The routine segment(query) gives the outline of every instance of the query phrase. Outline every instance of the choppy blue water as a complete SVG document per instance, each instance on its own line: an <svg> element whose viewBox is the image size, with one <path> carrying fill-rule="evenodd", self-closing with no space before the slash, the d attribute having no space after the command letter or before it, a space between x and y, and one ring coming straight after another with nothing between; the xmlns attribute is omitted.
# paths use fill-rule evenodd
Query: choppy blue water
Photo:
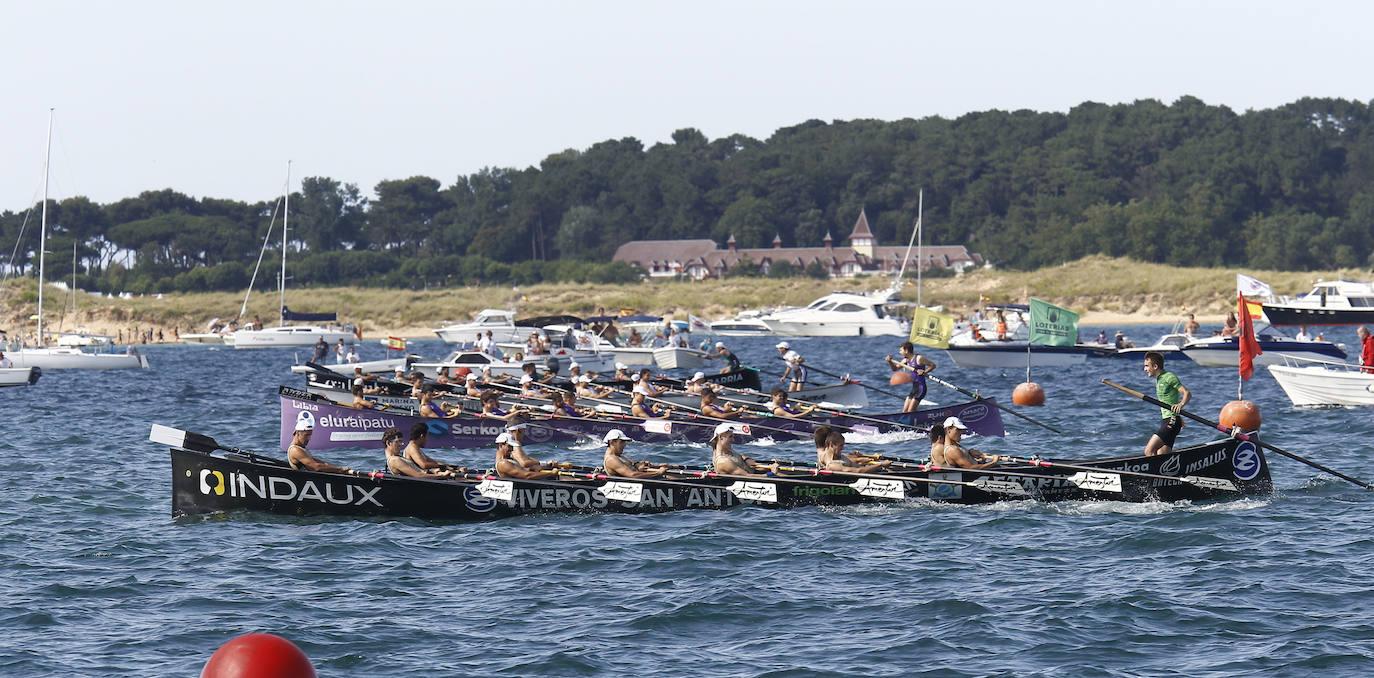
<svg viewBox="0 0 1374 678"><path fill-rule="evenodd" d="M7 432L0 440L0 558L6 593L0 605L0 676L195 676L215 649L233 636L258 631L286 636L305 650L323 676L705 675L778 676L1241 676L1364 675L1374 672L1374 550L1370 523L1374 494L1273 454L1269 458L1279 492L1269 497L1195 504L1005 503L974 508L932 504L782 511L755 508L642 516L547 516L478 524L338 519L296 519L253 514L172 520L167 450L147 442L150 422L207 433L225 444L277 454L277 384L300 382L285 370L296 352L153 346L149 372L48 372L35 387L3 390ZM1146 392L1153 388L1135 360L1092 360L1085 366L1032 374L1048 390L1048 406L1025 412L1070 433L1059 437L1007 416L1008 438L973 442L980 449L1071 456L1119 454L1141 448L1158 419L1156 409L1097 383L1103 376ZM1374 480L1374 420L1369 409L1295 410L1262 367L1244 393L1262 406L1268 441L1366 480ZM894 338L795 340L808 362L888 388L881 355L897 352ZM1190 409L1211 418L1236 394L1236 372L1170 363L1195 396ZM955 369L940 351L930 351L943 378L1007 401L1024 372ZM772 339L726 339L746 361L773 366ZM700 449L631 447L630 456L705 461ZM377 452L344 450L321 456L365 469L382 466ZM853 446L923 457L924 443L890 440ZM580 445L536 455L594 463L600 448ZM486 450L435 454L447 460L474 464L490 455ZM810 457L809 446L791 442L775 446L779 456ZM898 399L874 394L873 412L899 409ZM960 402L960 395L935 386L930 396L942 403ZM1210 436L1190 422L1180 441L1202 441ZM1326 334L1355 346L1353 331L1337 328ZM1130 332L1147 341L1168 328L1148 327ZM442 350L434 340L418 346L429 357Z"/></svg>

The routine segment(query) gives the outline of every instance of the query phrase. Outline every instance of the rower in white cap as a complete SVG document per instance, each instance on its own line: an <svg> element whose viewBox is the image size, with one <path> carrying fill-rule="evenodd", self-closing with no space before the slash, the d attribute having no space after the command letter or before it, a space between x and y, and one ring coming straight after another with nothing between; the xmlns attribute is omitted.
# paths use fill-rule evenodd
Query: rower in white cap
<svg viewBox="0 0 1374 678"><path fill-rule="evenodd" d="M725 360L727 364L721 368L720 373L724 373L736 370L741 369L741 362L735 354L727 349L725 343L717 341L714 346L714 351L709 353L705 357L711 359L720 359Z"/></svg>
<svg viewBox="0 0 1374 678"><path fill-rule="evenodd" d="M775 345L780 357L786 362L787 368L779 380L788 382L788 392L801 391L805 387L806 370L803 364L805 359L796 351L791 349L789 342L783 341Z"/></svg>
<svg viewBox="0 0 1374 678"><path fill-rule="evenodd" d="M946 466L971 469L982 469L991 467L1002 461L1000 455L986 455L976 450L963 448L961 444L962 434L968 428L958 417L950 416L943 421L944 441L943 453Z"/></svg>
<svg viewBox="0 0 1374 678"><path fill-rule="evenodd" d="M630 438L622 430L617 428L607 432L603 439L607 446L603 456L603 467L608 475L630 478L651 478L663 476L667 471L666 464L653 465L646 461L636 461L623 457L622 453Z"/></svg>
<svg viewBox="0 0 1374 678"><path fill-rule="evenodd" d="M717 474L755 476L776 476L778 471L778 462L774 462L769 466L762 466L753 460L742 456L733 450L733 442L735 434L742 429L742 425L727 422L719 424L715 429L711 442L713 452L712 468Z"/></svg>
<svg viewBox="0 0 1374 678"><path fill-rule="evenodd" d="M356 471L346 466L339 466L313 457L306 448L313 434L314 424L314 416L309 412L303 410L296 423L293 437L287 452L287 460L291 468L298 470L308 470L320 472L341 473L357 475Z"/></svg>
<svg viewBox="0 0 1374 678"><path fill-rule="evenodd" d="M511 433L504 432L496 437L495 470L500 477L523 479L560 479L558 471L531 469L514 457L519 449Z"/></svg>

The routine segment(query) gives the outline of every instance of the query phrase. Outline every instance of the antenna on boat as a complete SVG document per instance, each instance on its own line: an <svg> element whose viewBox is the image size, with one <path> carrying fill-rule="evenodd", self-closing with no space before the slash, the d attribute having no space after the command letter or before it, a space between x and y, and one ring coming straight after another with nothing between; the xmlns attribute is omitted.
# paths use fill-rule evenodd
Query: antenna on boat
<svg viewBox="0 0 1374 678"><path fill-rule="evenodd" d="M48 189L49 185L51 138L55 108L50 108L50 117L45 152L42 209L39 252L40 267L39 271L37 327L37 344L40 348L44 345L42 324L43 320L43 291L45 271L45 259L44 255L46 236L46 229L48 205Z"/></svg>
<svg viewBox="0 0 1374 678"><path fill-rule="evenodd" d="M913 244L917 246L917 305L921 305L921 268L920 264L921 252L921 242L920 235L922 228L923 204L923 188L918 195L918 217L898 274L893 286L898 288L903 277Z"/></svg>
<svg viewBox="0 0 1374 678"><path fill-rule="evenodd" d="M288 160L283 213L283 243L281 255L281 271L279 283L279 306L281 314L279 326L286 327L284 296L286 273L287 242L289 230L289 205L291 160Z"/></svg>

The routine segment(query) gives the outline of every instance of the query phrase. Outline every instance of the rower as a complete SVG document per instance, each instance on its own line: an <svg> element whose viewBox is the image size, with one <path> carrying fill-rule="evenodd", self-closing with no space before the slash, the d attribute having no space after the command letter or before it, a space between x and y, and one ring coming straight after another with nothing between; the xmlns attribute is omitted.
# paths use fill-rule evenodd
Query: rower
<svg viewBox="0 0 1374 678"><path fill-rule="evenodd" d="M772 413L774 416L790 418L798 418L813 413L819 409L818 405L813 404L796 408L792 407L788 404L788 392L780 387L774 387L771 392L772 402Z"/></svg>
<svg viewBox="0 0 1374 678"><path fill-rule="evenodd" d="M445 385L453 383L449 373L449 367L445 366L441 367L434 381L437 384L443 384Z"/></svg>
<svg viewBox="0 0 1374 678"><path fill-rule="evenodd" d="M495 440L496 445L495 468L496 474L502 477L522 479L558 479L561 475L556 471L531 470L512 456L518 449L514 444L513 438L509 432L502 432Z"/></svg>
<svg viewBox="0 0 1374 678"><path fill-rule="evenodd" d="M695 395L699 396L704 390L710 388L705 381L705 373L699 371L694 374L694 376L687 381L684 388L684 392L691 395Z"/></svg>
<svg viewBox="0 0 1374 678"><path fill-rule="evenodd" d="M568 401L568 398L575 397L571 392L566 394L560 390L555 390L550 395L555 416L587 417L594 416L594 413L586 410L580 409Z"/></svg>
<svg viewBox="0 0 1374 678"><path fill-rule="evenodd" d="M943 421L944 439L943 454L946 466L977 470L991 467L1003 460L999 455L986 455L976 450L971 449L965 450L960 443L963 432L968 429L958 417L952 416Z"/></svg>
<svg viewBox="0 0 1374 678"><path fill-rule="evenodd" d="M715 359L721 359L725 360L727 364L721 368L720 373L726 373L732 371L741 369L741 363L737 356L732 352L728 350L723 342L716 342L714 346L715 350L707 355L706 358Z"/></svg>
<svg viewBox="0 0 1374 678"><path fill-rule="evenodd" d="M648 419L665 419L670 416L668 412L659 413L652 404L646 402L644 393L637 392L632 395L631 410L632 416Z"/></svg>
<svg viewBox="0 0 1374 678"><path fill-rule="evenodd" d="M628 371L628 367L623 363L617 362L615 365L615 372L613 378L617 380L631 380L631 377Z"/></svg>
<svg viewBox="0 0 1374 678"><path fill-rule="evenodd" d="M642 368L639 373L631 377L632 381L636 382L632 390L634 392L639 392L649 397L660 397L668 392L666 388L661 389L653 386L650 382L651 370L647 368Z"/></svg>
<svg viewBox="0 0 1374 678"><path fill-rule="evenodd" d="M588 375L584 374L578 380L576 384L576 394L584 397L602 399L614 393L614 389L598 386L592 383L592 378Z"/></svg>
<svg viewBox="0 0 1374 678"><path fill-rule="evenodd" d="M629 478L651 478L663 476L667 471L666 465L660 464L655 466L646 461L635 461L621 456L630 438L619 428L607 432L603 439L607 446L603 456L603 468L608 475Z"/></svg>
<svg viewBox="0 0 1374 678"><path fill-rule="evenodd" d="M480 399L482 392L479 386L479 381L480 377L475 373L469 373L464 382L463 391L467 396Z"/></svg>
<svg viewBox="0 0 1374 678"><path fill-rule="evenodd" d="M356 471L348 467L335 465L313 457L306 448L313 434L314 422L308 419L297 421L293 437L287 452L287 462L294 470L308 470L320 472L342 473L357 475Z"/></svg>
<svg viewBox="0 0 1374 678"><path fill-rule="evenodd" d="M468 469L439 462L426 454L423 448L427 444L428 424L424 422L415 422L410 428L410 441L404 447L403 457L412 464L422 470L431 471L447 471L454 470L468 473Z"/></svg>
<svg viewBox="0 0 1374 678"><path fill-rule="evenodd" d="M738 425L726 422L718 425L715 429L710 442L713 450L713 458L712 463L714 472L723 475L760 476L776 476L778 469L778 462L774 462L769 466L761 466L752 460L744 457L733 450L733 439Z"/></svg>
<svg viewBox="0 0 1374 678"><path fill-rule="evenodd" d="M350 406L357 409L388 409L389 406L385 404L380 404L369 400L364 397L364 386L360 380L355 382L352 388L353 401Z"/></svg>
<svg viewBox="0 0 1374 678"><path fill-rule="evenodd" d="M402 445L403 435L400 429L392 427L383 432L382 438L388 472L409 477L434 479L453 477L453 473L446 471L430 471L415 464L404 454Z"/></svg>
<svg viewBox="0 0 1374 678"><path fill-rule="evenodd" d="M855 465L848 463L843 455L845 442L843 435L837 431L830 431L826 436L823 448L818 448L818 468L844 472L859 473L871 473L884 471L892 464L891 460L884 460L866 465Z"/></svg>
<svg viewBox="0 0 1374 678"><path fill-rule="evenodd" d="M522 365L522 372L538 384L547 384L555 378L556 374L550 371L546 370L544 375L538 374L538 369L536 364L532 362L527 362Z"/></svg>
<svg viewBox="0 0 1374 678"><path fill-rule="evenodd" d="M433 386L425 386L420 392L418 412L419 416L427 418L453 418L461 415L461 409L447 403L437 403L433 401Z"/></svg>
<svg viewBox="0 0 1374 678"><path fill-rule="evenodd" d="M535 398L542 399L545 397L543 393L535 383L535 379L528 374L520 376L520 397L525 398Z"/></svg>
<svg viewBox="0 0 1374 678"><path fill-rule="evenodd" d="M943 424L933 424L928 434L931 442L931 448L930 459L932 464L939 465L946 465L944 453L945 437Z"/></svg>
<svg viewBox="0 0 1374 678"><path fill-rule="evenodd" d="M511 458L528 470L535 471L543 469L551 469L570 466L570 464L551 461L547 462L542 462L527 455L523 447L523 442L527 426L522 415L506 426L505 431L509 436L512 449L510 453Z"/></svg>
<svg viewBox="0 0 1374 678"><path fill-rule="evenodd" d="M492 418L497 418L509 422L526 411L523 407L518 405L514 407L509 411L505 411L499 407L499 394L493 390L487 390L482 392L480 399L482 410L482 416Z"/></svg>
<svg viewBox="0 0 1374 678"><path fill-rule="evenodd" d="M800 391L805 387L806 369L803 365L804 359L799 353L791 349L788 341L781 341L775 347L788 366L779 381L788 381L789 377L788 392Z"/></svg>
<svg viewBox="0 0 1374 678"><path fill-rule="evenodd" d="M425 379L422 373L418 372L418 371L411 375L411 389L410 396L416 398L420 398L425 388Z"/></svg>
<svg viewBox="0 0 1374 678"><path fill-rule="evenodd" d="M353 382L356 385L363 385L363 395L372 395L380 393L384 390L377 382L375 376L364 374L361 367L354 367Z"/></svg>
<svg viewBox="0 0 1374 678"><path fill-rule="evenodd" d="M738 409L729 404L717 405L718 395L713 391L704 391L701 396L701 402L700 413L704 416L719 419L729 419L737 417L743 413L743 409Z"/></svg>

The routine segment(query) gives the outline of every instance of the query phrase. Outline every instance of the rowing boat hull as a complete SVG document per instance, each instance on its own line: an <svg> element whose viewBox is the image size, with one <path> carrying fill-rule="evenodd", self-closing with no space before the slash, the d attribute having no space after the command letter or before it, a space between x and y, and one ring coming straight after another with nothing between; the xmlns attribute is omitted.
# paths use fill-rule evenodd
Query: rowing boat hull
<svg viewBox="0 0 1374 678"><path fill-rule="evenodd" d="M871 486L855 480L825 476L788 479L715 477L668 482L616 479L626 485L613 489L605 480L546 481L501 479L439 480L413 479L391 475L353 476L293 470L279 462L232 453L216 454L172 448L172 515L181 516L242 510L291 515L371 516L473 521L542 513L657 513L675 510L724 509L746 504L775 508L905 502L916 499L965 504L988 503L1018 498L1046 501L1108 500L1133 502L1199 500L1273 492L1264 453L1252 443L1228 438L1159 456L1110 459L1092 462L1104 471L1118 470L1231 479L1237 490L1204 489L1182 481L1120 476L1121 492L1079 488L1062 470L1023 466L979 471L936 471L892 477L894 493L874 497ZM981 480L1013 481L1027 492L1017 497L960 484ZM630 499L607 499L614 489L625 491Z"/></svg>

